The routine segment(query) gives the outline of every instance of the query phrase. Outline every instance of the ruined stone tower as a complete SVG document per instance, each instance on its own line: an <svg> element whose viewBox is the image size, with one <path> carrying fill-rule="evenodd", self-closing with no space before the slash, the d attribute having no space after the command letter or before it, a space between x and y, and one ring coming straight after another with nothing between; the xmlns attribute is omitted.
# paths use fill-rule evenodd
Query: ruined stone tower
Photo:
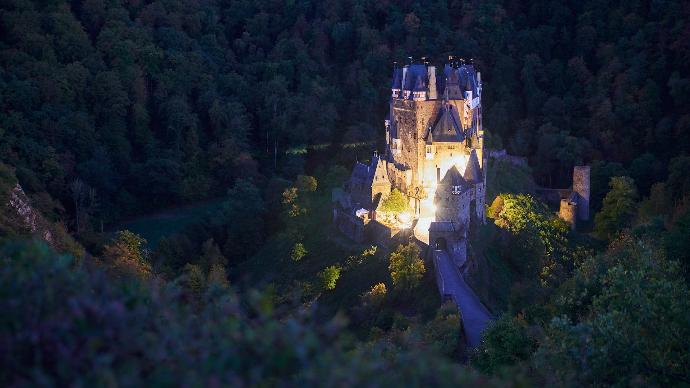
<svg viewBox="0 0 690 388"><path fill-rule="evenodd" d="M577 193L577 197L578 219L584 221L589 220L590 183L590 166L575 166L573 173L573 192Z"/></svg>
<svg viewBox="0 0 690 388"><path fill-rule="evenodd" d="M573 183L572 190L565 192L566 196L560 199L559 217L569 223L574 230L578 221L585 221L589 220L590 181L590 166L575 166L573 170Z"/></svg>

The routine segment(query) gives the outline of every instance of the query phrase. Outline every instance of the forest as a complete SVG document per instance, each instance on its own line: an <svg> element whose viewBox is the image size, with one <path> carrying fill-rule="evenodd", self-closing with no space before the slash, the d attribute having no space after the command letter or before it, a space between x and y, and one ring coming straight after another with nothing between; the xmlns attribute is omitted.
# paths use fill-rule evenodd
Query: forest
<svg viewBox="0 0 690 388"><path fill-rule="evenodd" d="M458 386L606 385L685 386L690 384L690 95L690 5L682 1L323 0L131 0L5 0L0 9L0 386L69 385ZM461 315L439 299L432 271L411 245L393 249L349 243L331 227L331 190L341 186L355 161L365 161L382 149L393 65L424 57L441 64L450 55L463 56L481 71L487 147L528 159L529 168L493 160L489 166L488 218L474 246L482 268L471 284L495 318L477 350L462 346ZM570 231L536 195L540 187L568 188L573 165L591 165L591 222L576 231ZM168 231L126 228L133 222L182 212L197 213Z"/></svg>

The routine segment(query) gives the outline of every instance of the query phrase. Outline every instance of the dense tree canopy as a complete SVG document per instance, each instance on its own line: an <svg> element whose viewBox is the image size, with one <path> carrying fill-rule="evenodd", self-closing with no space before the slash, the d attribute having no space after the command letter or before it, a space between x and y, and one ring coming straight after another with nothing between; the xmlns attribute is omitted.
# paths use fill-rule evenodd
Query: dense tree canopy
<svg viewBox="0 0 690 388"><path fill-rule="evenodd" d="M472 363L484 372L516 378L529 377L528 385L688 385L690 193L690 8L683 1L533 1L245 0L65 1L7 0L0 8L0 271L0 319L0 384L6 385L382 385L498 384L436 355L458 359L462 317L447 306L438 310L438 297L416 244L362 255L348 251L337 237L324 236L330 221L329 192L346 178L350 163L381 145L393 61L425 56L437 64L452 54L470 58L481 72L483 115L487 145L527 158L532 168L492 159L487 179L492 223L469 231L468 283L482 267L489 275L478 280L506 295L499 308L505 315L491 326ZM596 234L610 246L570 231L536 196L540 186L569 187L572 166L591 163L591 206ZM165 238L150 252L141 236L126 231L110 236L107 225L144 213L217 198L219 203L211 215ZM79 253L78 263L41 245L11 242L32 233L8 206L7 195L19 183L53 237L54 249ZM351 312L357 344L339 334L339 321L313 320L309 312L316 293L325 306ZM269 291L235 290L235 279L245 276ZM384 204L399 212L404 205L395 191ZM288 307L291 297L304 304ZM89 254L67 234L69 230Z"/></svg>
<svg viewBox="0 0 690 388"><path fill-rule="evenodd" d="M74 225L85 215L71 199L70 184L78 180L97 197L99 206L88 209L90 222L113 221L127 214L224 193L236 178L249 179L295 169L284 151L306 144L381 140L380 131L375 130L384 114L392 62L412 56L442 60L450 53L473 58L483 74L485 124L496 146L506 145L510 152L531 157L539 182L565 186L571 165L602 158L628 166L643 195L667 162L690 144L690 118L685 110L690 98L690 49L687 44L689 10L679 1L648 4L633 1L603 5L599 2L470 2L290 1L256 1L204 2L159 0L145 4L90 1L38 3L30 0L12 0L3 4L0 50L0 107L0 160L17 168L17 174L29 193L47 192L60 202Z"/></svg>

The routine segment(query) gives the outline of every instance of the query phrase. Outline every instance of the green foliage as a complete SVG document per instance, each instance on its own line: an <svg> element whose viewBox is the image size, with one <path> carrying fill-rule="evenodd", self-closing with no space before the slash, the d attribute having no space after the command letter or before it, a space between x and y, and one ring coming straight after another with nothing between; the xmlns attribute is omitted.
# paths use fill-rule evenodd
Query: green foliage
<svg viewBox="0 0 690 388"><path fill-rule="evenodd" d="M495 198L489 207L488 207L486 215L490 218L493 219L498 219L500 216L501 211L503 210L504 202L504 197L500 195L499 195L495 197Z"/></svg>
<svg viewBox="0 0 690 388"><path fill-rule="evenodd" d="M387 289L385 283L378 283L373 285L369 291L362 295L362 301L365 307L378 308L382 305L386 297L387 293Z"/></svg>
<svg viewBox="0 0 690 388"><path fill-rule="evenodd" d="M287 206L287 214L290 218L294 218L307 213L307 209L301 206L298 201L299 193L297 187L292 187L285 189L282 195L283 199L282 203Z"/></svg>
<svg viewBox="0 0 690 388"><path fill-rule="evenodd" d="M602 161L598 160L591 163L591 169L590 184L591 190L590 201L592 214L601 210L603 199L610 189L610 179L617 176L627 176L627 171L620 162Z"/></svg>
<svg viewBox="0 0 690 388"><path fill-rule="evenodd" d="M104 247L103 258L110 271L119 276L132 276L144 279L150 277L152 274L151 266L143 250L146 240L134 233L126 230L118 232L112 242Z"/></svg>
<svg viewBox="0 0 690 388"><path fill-rule="evenodd" d="M630 226L637 211L637 206L636 202L638 197L636 188L632 179L628 177L612 177L610 183L610 190L604 199L602 209L596 214L594 222L595 222L594 231L598 238L603 239L609 239L616 233L626 227Z"/></svg>
<svg viewBox="0 0 690 388"><path fill-rule="evenodd" d="M667 257L671 260L679 261L684 271L686 278L690 280L690 210L686 210L685 213L676 219L673 225L664 237L663 242Z"/></svg>
<svg viewBox="0 0 690 388"><path fill-rule="evenodd" d="M429 342L432 348L441 354L451 358L459 358L462 338L461 334L462 322L460 315L454 302L449 301L440 307L434 319L424 326L424 334L425 340Z"/></svg>
<svg viewBox="0 0 690 388"><path fill-rule="evenodd" d="M223 288L227 288L230 284L228 280L227 273L225 268L222 264L216 263L211 266L207 278L207 283L210 287L214 285Z"/></svg>
<svg viewBox="0 0 690 388"><path fill-rule="evenodd" d="M674 201L678 201L682 199L690 193L690 178L688 175L688 171L690 171L690 156L679 156L670 161L669 168L668 167L669 173L668 178L666 183L667 189Z"/></svg>
<svg viewBox="0 0 690 388"><path fill-rule="evenodd" d="M183 273L181 277L181 283L186 290L190 293L191 297L190 303L198 303L206 288L206 281L207 279L203 271L198 264L186 264L183 269Z"/></svg>
<svg viewBox="0 0 690 388"><path fill-rule="evenodd" d="M130 385L139 386L206 385L210 382L222 385L265 386L285 384L296 386L336 385L379 386L422 385L426 382L437 382L442 385L502 385L500 381L487 379L479 374L436 355L419 349L395 349L385 343L355 347L347 335L341 335L342 322L335 320L322 326L309 314L278 316L271 309L263 307L267 298L261 295L241 299L230 290L212 289L203 295L203 304L192 310L181 298L175 284L114 282L98 271L88 272L74 266L71 257L54 255L44 245L11 243L0 248L0 284L13 292L0 292L0 310L13 312L0 316L0 330L6 352L0 353L0 384L7 386L43 385L68 386Z"/></svg>
<svg viewBox="0 0 690 388"><path fill-rule="evenodd" d="M344 167L336 164L329 167L322 181L324 183L323 186L327 188L331 188L340 187L347 178L350 172Z"/></svg>
<svg viewBox="0 0 690 388"><path fill-rule="evenodd" d="M660 386L675 385L690 378L686 366L689 361L686 349L690 344L690 291L680 275L678 265L665 259L653 245L653 241L635 240L628 236L614 242L607 253L585 262L576 275L577 285L567 293L568 298L564 299L575 313L574 322L565 317L554 318L548 327L545 339L535 357L536 367L544 371L548 384L590 384L625 385L636 384Z"/></svg>
<svg viewBox="0 0 690 388"><path fill-rule="evenodd" d="M399 245L395 251L390 254L389 261L389 269L393 284L396 289L406 292L412 291L420 285L420 282L426 270L423 262L420 257L420 248L414 243L410 243L406 245Z"/></svg>
<svg viewBox="0 0 690 388"><path fill-rule="evenodd" d="M482 335L482 344L471 357L471 364L483 372L493 374L500 371L504 368L514 366L529 360L533 353L537 348L538 341L530 335L527 324L523 319L515 318L505 315L493 322Z"/></svg>
<svg viewBox="0 0 690 388"><path fill-rule="evenodd" d="M263 198L259 189L251 182L244 180L238 180L228 192L228 196L223 206L223 217L226 228L226 239L222 249L226 256L245 260L264 242L264 218L266 210Z"/></svg>
<svg viewBox="0 0 690 388"><path fill-rule="evenodd" d="M296 186L299 191L304 192L312 192L316 191L317 187L317 181L315 177L304 175L298 175L296 179Z"/></svg>
<svg viewBox="0 0 690 388"><path fill-rule="evenodd" d="M666 191L664 183L657 183L651 186L649 196L639 203L639 208L637 218L639 222L646 222L656 217L663 217L671 213L671 202L670 197Z"/></svg>
<svg viewBox="0 0 690 388"><path fill-rule="evenodd" d="M337 282L340 277L341 272L342 268L339 266L333 265L325 268L320 272L318 276L321 283L322 290L331 290L335 288Z"/></svg>
<svg viewBox="0 0 690 388"><path fill-rule="evenodd" d="M529 277L538 276L542 286L552 287L564 280L572 267L572 255L569 248L568 233L568 227L566 223L552 214L545 205L529 195L500 194L491 207L490 216L494 216L494 223L514 236L511 240L507 250L510 256L520 260L515 266L522 268L521 272Z"/></svg>
<svg viewBox="0 0 690 388"><path fill-rule="evenodd" d="M398 214L406 211L410 211L410 206L408 201L405 195L397 189L393 189L389 196L384 199L381 203L379 207L379 211Z"/></svg>
<svg viewBox="0 0 690 388"><path fill-rule="evenodd" d="M300 242L296 242L294 246L291 253L291 257L293 261L299 261L303 258L308 254L308 252L304 246L304 244Z"/></svg>

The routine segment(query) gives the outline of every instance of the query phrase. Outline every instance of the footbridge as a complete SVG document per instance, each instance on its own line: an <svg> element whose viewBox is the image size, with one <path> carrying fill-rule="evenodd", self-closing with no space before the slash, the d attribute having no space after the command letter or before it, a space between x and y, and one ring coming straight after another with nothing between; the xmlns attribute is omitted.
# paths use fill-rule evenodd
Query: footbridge
<svg viewBox="0 0 690 388"><path fill-rule="evenodd" d="M434 249L432 252L432 257L435 269L438 288L442 297L451 299L456 304L461 316L467 341L470 347L477 347L481 341L481 334L491 320L491 315L468 284L465 281L457 266L447 251L443 249Z"/></svg>

